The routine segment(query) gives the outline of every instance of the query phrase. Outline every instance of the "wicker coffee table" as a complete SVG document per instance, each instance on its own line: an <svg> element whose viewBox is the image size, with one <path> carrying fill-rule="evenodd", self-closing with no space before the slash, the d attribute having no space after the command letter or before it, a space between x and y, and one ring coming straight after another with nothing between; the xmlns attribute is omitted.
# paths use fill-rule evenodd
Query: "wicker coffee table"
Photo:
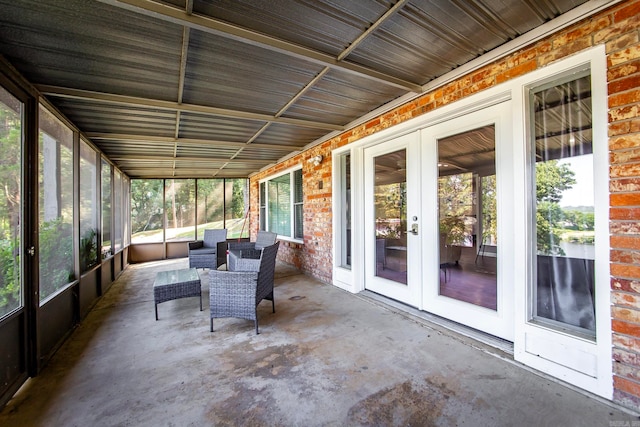
<svg viewBox="0 0 640 427"><path fill-rule="evenodd" d="M188 269L182 269L158 272L153 286L155 307L155 312L156 320L158 320L158 304L164 302L176 299L197 296L200 298L200 311L202 311L201 281L196 268L190 268Z"/></svg>

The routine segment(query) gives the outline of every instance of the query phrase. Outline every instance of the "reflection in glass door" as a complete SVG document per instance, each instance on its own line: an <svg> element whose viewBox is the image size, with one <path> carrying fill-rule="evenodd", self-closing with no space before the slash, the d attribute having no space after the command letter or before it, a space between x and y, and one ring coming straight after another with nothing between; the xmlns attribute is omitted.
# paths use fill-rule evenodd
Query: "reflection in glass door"
<svg viewBox="0 0 640 427"><path fill-rule="evenodd" d="M513 265L513 239L508 238L513 225L513 206L511 202L513 191L512 133L510 121L510 102L503 102L421 130L421 177L423 226L421 261L423 268L423 306L426 311L507 340L514 338L514 306L513 302L514 282L511 276Z"/></svg>
<svg viewBox="0 0 640 427"><path fill-rule="evenodd" d="M407 224L406 187L406 149L378 156L374 160L375 175L374 194L375 222L375 252L376 266L375 275L407 285L407 243L406 228Z"/></svg>
<svg viewBox="0 0 640 427"><path fill-rule="evenodd" d="M421 199L419 176L420 148L418 132L414 132L368 148L364 151L365 171L365 220L364 224L365 240L365 288L385 296L419 308L422 294L420 251L420 240L423 234L419 233L420 197Z"/></svg>
<svg viewBox="0 0 640 427"><path fill-rule="evenodd" d="M439 294L445 296L493 310L497 310L497 263L495 242L498 219L496 205L495 178L495 125L488 125L483 127L437 140L438 158L438 193L439 253L440 277ZM490 252L486 250L489 245L493 248Z"/></svg>

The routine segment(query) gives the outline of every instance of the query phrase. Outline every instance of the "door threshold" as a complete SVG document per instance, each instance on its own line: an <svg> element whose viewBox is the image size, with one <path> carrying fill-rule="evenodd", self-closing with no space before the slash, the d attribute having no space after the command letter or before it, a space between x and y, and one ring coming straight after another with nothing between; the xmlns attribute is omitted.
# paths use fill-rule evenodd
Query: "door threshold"
<svg viewBox="0 0 640 427"><path fill-rule="evenodd" d="M493 349L503 353L506 358L513 360L514 348L513 343L503 339L450 320L418 309L409 305L387 297L369 290L365 290L355 295L367 300L393 310L397 313L403 315L408 315L415 319L422 321L427 322L427 326L437 329L444 329L448 332L452 332L477 341L490 347L492 349L485 349L492 353L496 353Z"/></svg>

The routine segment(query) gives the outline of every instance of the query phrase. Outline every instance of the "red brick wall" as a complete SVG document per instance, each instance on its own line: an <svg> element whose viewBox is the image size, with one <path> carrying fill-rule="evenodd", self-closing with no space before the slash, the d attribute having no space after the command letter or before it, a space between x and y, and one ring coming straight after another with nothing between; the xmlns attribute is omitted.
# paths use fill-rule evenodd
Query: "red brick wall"
<svg viewBox="0 0 640 427"><path fill-rule="evenodd" d="M331 257L332 243L331 208L332 204L331 171L331 151L367 136L537 69L590 47L601 44L606 45L608 74L609 108L611 269L613 340L614 399L628 406L640 408L640 135L640 0L621 3L495 62L485 66L353 129L253 177L251 181L253 233L258 229L257 214L258 180L297 164L302 164L304 184L304 245L294 244L281 247L280 258L299 267L307 273L325 282L331 282L332 261ZM324 155L324 161L317 167L308 163L307 159L318 154Z"/></svg>

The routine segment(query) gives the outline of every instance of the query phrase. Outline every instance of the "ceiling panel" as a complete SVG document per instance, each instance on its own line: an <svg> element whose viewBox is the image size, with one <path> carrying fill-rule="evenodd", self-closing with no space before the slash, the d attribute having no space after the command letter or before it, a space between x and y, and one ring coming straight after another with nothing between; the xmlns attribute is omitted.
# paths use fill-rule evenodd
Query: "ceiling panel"
<svg viewBox="0 0 640 427"><path fill-rule="evenodd" d="M346 128L349 124L407 94L420 92L422 85L585 2L578 0L519 1L515 0L75 0L0 0L0 54L31 82L99 148L130 177L243 177Z"/></svg>

